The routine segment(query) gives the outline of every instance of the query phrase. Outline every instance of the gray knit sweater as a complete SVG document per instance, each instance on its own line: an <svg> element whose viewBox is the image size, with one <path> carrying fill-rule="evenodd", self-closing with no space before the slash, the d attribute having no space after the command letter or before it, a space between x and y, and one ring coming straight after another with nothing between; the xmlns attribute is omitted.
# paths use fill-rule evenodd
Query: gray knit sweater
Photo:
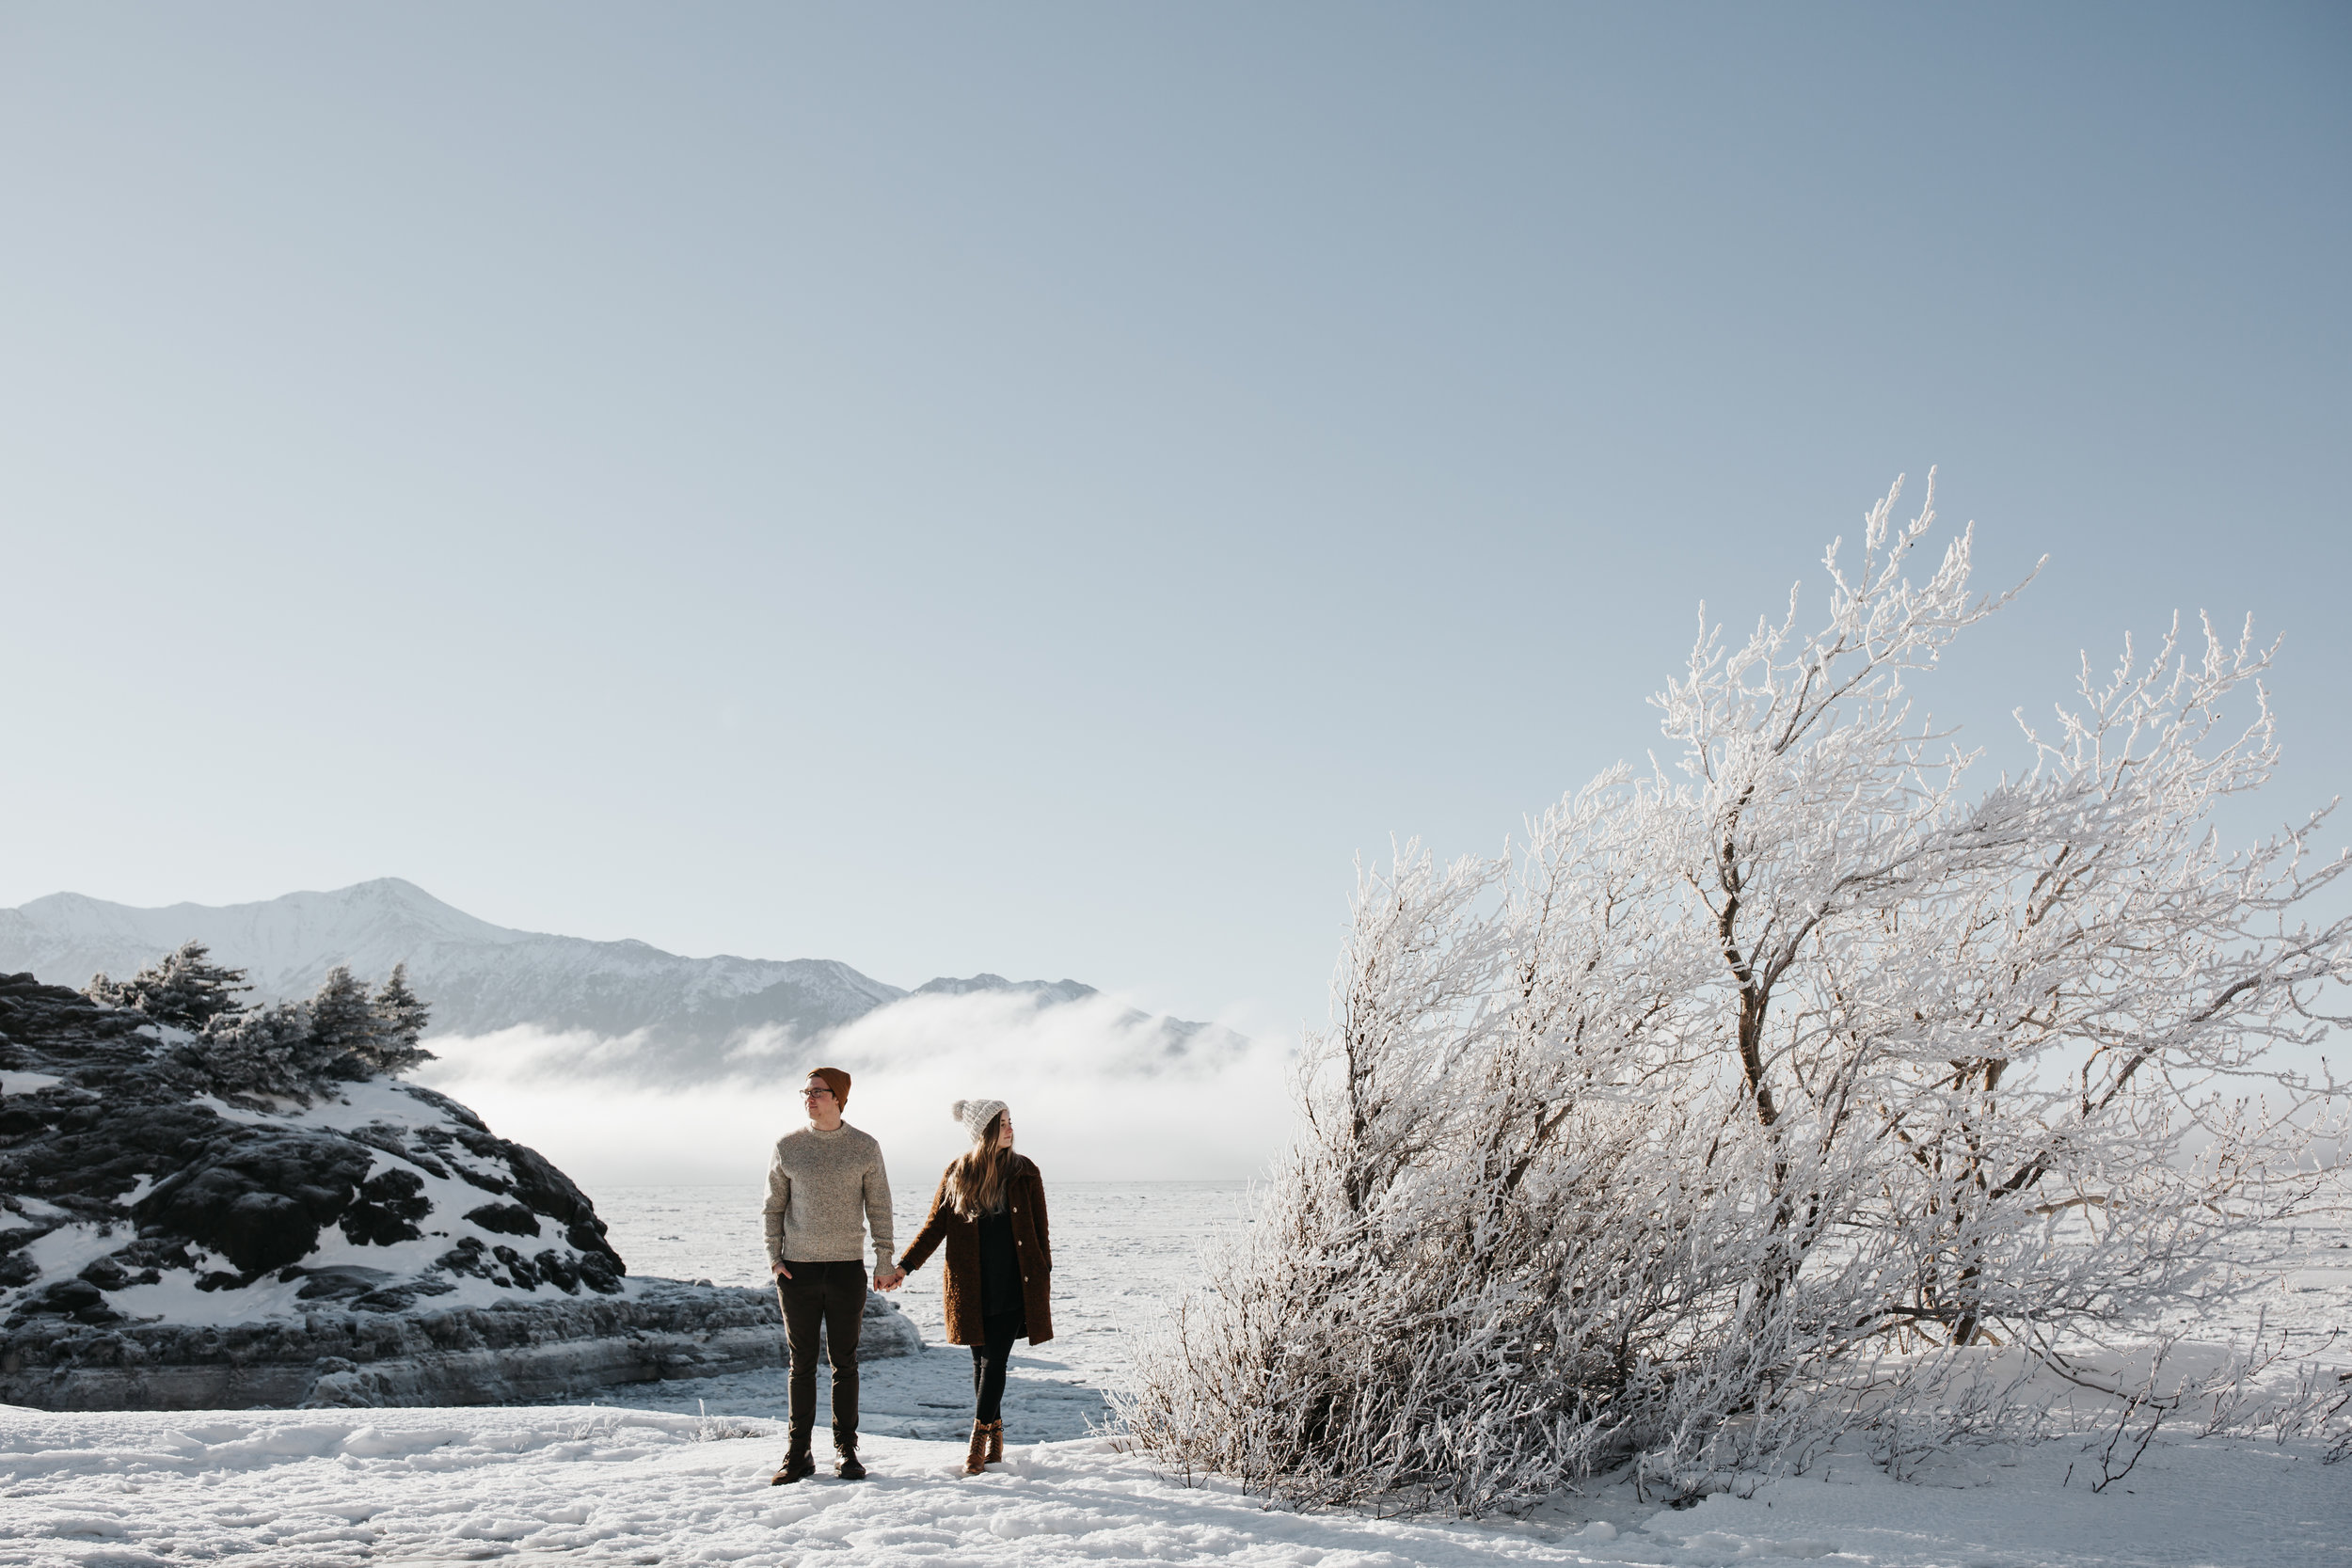
<svg viewBox="0 0 2352 1568"><path fill-rule="evenodd" d="M808 1126L779 1139L771 1161L764 1212L766 1245L770 1261L862 1261L865 1229L870 1229L880 1268L893 1258L892 1198L880 1146L872 1136L845 1123L830 1132Z"/></svg>

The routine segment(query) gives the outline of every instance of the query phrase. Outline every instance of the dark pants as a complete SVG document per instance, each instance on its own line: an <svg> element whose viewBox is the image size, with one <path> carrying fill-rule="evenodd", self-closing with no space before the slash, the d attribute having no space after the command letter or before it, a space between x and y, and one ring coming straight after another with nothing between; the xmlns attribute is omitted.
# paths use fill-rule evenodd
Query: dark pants
<svg viewBox="0 0 2352 1568"><path fill-rule="evenodd" d="M1015 1342L1025 1331L1025 1314L1018 1309L1007 1314L986 1316L983 1320L985 1344L972 1347L976 1397L976 1421L992 1422L1001 1419L1001 1402L1007 1377L1008 1361Z"/></svg>
<svg viewBox="0 0 2352 1568"><path fill-rule="evenodd" d="M786 1261L791 1278L777 1277L776 1285L790 1354L789 1396L789 1434L796 1447L808 1440L814 1427L819 1332L822 1328L832 1375L831 1395L833 1432L835 1445L853 1446L858 1424L858 1380L857 1353L868 1279L862 1261L804 1262Z"/></svg>

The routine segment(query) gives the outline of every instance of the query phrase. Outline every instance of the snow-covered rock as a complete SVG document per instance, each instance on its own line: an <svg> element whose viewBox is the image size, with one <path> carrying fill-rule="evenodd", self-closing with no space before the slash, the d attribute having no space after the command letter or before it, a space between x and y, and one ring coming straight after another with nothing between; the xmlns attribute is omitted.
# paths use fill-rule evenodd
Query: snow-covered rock
<svg viewBox="0 0 2352 1568"><path fill-rule="evenodd" d="M310 1103L218 1099L199 1091L172 1056L173 1037L145 1019L20 974L0 978L0 1402L67 1409L309 1402L465 1402L547 1397L605 1384L777 1363L782 1328L768 1292L629 1280L588 1196L535 1150L498 1137L466 1106L424 1087L383 1079L338 1085ZM875 1296L863 1355L892 1354L921 1344L910 1323Z"/></svg>

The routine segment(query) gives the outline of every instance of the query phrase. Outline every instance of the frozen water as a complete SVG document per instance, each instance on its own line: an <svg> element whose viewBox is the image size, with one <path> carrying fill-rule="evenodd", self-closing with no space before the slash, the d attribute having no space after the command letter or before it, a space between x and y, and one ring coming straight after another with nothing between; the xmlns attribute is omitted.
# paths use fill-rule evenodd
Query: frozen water
<svg viewBox="0 0 2352 1568"><path fill-rule="evenodd" d="M1242 1182L1049 1183L1056 1337L1042 1346L1019 1345L1009 1371L1006 1409L1008 1435L1057 1440L1081 1436L1104 1417L1104 1394L1126 1365L1128 1342L1188 1284L1204 1243L1244 1223L1247 1185ZM611 1238L634 1275L708 1279L719 1285L756 1285L767 1279L760 1211L764 1188L704 1187L603 1188L596 1196ZM922 1332L929 1347L924 1354L867 1365L861 1371L862 1427L867 1433L945 1438L972 1418L971 1364L968 1351L946 1345L940 1260L935 1257L893 1296ZM706 1408L716 1416L784 1416L785 1377L776 1372L673 1383L628 1393L631 1404L681 1412ZM902 1243L926 1218L929 1191L914 1196L901 1187L894 1218Z"/></svg>

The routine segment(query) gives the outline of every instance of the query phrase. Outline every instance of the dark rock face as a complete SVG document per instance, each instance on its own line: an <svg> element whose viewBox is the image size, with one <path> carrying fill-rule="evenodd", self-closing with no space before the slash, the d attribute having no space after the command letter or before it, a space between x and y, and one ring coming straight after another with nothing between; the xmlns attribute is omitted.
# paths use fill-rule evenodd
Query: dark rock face
<svg viewBox="0 0 2352 1568"><path fill-rule="evenodd" d="M518 1203L485 1204L469 1212L464 1217L483 1229L512 1235L536 1237L542 1233L536 1215Z"/></svg>
<svg viewBox="0 0 2352 1568"><path fill-rule="evenodd" d="M316 1247L320 1229L348 1210L377 1156L374 1150L342 1137L233 1126L198 1147L195 1159L130 1211L140 1223L201 1243L228 1258L239 1270L255 1274L299 1261Z"/></svg>
<svg viewBox="0 0 2352 1568"><path fill-rule="evenodd" d="M420 1086L379 1080L347 1086L326 1104L226 1103L197 1093L158 1029L138 1014L102 1007L72 991L15 974L0 977L0 1291L8 1313L1 1335L46 1321L106 1326L167 1302L162 1287L175 1276L202 1293L239 1292L262 1311L287 1309L294 1300L329 1299L369 1311L398 1312L476 1279L503 1293L618 1294L625 1270L587 1196L536 1151L498 1137L463 1105Z"/></svg>
<svg viewBox="0 0 2352 1568"><path fill-rule="evenodd" d="M338 1223L345 1238L357 1243L390 1245L399 1241L421 1239L416 1223L431 1213L431 1201L422 1196L424 1184L414 1172L395 1169L382 1173L364 1183L359 1190L361 1200L345 1210Z"/></svg>

